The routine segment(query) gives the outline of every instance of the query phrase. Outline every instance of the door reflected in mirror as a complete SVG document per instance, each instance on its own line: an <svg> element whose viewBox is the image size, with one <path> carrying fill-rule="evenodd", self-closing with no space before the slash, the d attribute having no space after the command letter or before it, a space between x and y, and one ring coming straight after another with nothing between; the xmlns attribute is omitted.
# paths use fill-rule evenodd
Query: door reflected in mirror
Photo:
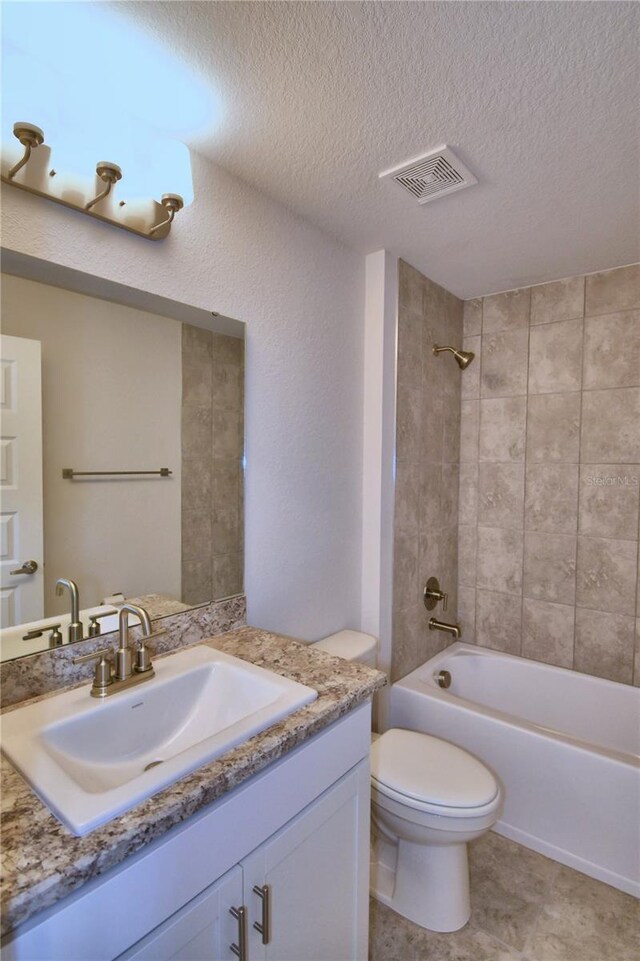
<svg viewBox="0 0 640 961"><path fill-rule="evenodd" d="M145 605L153 618L243 591L244 324L179 304L172 317L168 301L150 298L160 313L26 278L3 273L1 362L2 388L1 627L1 659L17 657L67 641L69 598L55 596L56 579L67 577L78 583L84 637L94 616L98 624L126 598Z"/></svg>

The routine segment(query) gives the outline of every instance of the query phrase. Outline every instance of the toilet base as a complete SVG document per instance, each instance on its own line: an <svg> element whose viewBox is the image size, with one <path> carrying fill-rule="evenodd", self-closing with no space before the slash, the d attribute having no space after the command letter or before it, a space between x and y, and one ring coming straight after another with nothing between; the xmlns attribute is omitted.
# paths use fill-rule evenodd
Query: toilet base
<svg viewBox="0 0 640 961"><path fill-rule="evenodd" d="M380 845L375 867L372 871L372 895L402 916L427 929L438 932L453 932L463 927L470 919L469 875L466 843L423 845L399 839L395 853L386 841Z"/></svg>

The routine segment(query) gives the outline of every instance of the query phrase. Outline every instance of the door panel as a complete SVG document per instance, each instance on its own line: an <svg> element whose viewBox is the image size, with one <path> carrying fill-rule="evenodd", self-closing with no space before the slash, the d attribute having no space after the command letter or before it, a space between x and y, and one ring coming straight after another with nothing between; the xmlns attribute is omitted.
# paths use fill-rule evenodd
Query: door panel
<svg viewBox="0 0 640 961"><path fill-rule="evenodd" d="M242 870L236 866L183 908L117 959L117 961L236 961L230 946L238 941L237 923L229 912L230 907L240 905L242 897Z"/></svg>
<svg viewBox="0 0 640 961"><path fill-rule="evenodd" d="M363 864L368 865L368 789L358 792L362 772L356 769L242 863L244 874L244 898L249 910L250 958L271 961L353 961L366 955L366 934L362 937L362 891L368 898L368 883L361 884ZM271 906L271 940L265 947L253 924L262 922L262 902L252 888L269 885ZM364 837L365 857L361 856Z"/></svg>
<svg viewBox="0 0 640 961"><path fill-rule="evenodd" d="M4 627L39 619L44 616L43 597L43 513L42 468L41 346L39 341L3 335L0 339L0 496L0 625ZM29 560L38 565L35 573L11 574Z"/></svg>

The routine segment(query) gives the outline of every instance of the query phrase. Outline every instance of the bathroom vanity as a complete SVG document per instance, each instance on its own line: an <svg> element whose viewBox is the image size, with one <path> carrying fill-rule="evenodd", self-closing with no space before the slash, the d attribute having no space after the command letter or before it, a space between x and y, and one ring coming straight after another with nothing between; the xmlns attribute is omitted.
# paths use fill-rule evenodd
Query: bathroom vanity
<svg viewBox="0 0 640 961"><path fill-rule="evenodd" d="M85 837L74 837L44 806L4 758L3 840L6 865L3 892L3 958L7 961L26 959L106 961L112 959L207 961L267 959L301 961L367 958L370 697L385 682L382 674L266 632L246 628L205 642L218 649L315 688L318 699Z"/></svg>

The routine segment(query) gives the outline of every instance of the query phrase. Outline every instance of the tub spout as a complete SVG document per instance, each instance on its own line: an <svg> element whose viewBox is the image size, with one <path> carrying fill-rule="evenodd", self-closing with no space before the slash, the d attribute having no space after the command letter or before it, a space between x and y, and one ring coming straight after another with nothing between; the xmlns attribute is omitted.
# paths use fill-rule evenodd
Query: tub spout
<svg viewBox="0 0 640 961"><path fill-rule="evenodd" d="M461 636L461 628L456 624L451 624L437 620L435 617L431 617L428 625L430 630L439 630L444 632L450 634L458 640Z"/></svg>

